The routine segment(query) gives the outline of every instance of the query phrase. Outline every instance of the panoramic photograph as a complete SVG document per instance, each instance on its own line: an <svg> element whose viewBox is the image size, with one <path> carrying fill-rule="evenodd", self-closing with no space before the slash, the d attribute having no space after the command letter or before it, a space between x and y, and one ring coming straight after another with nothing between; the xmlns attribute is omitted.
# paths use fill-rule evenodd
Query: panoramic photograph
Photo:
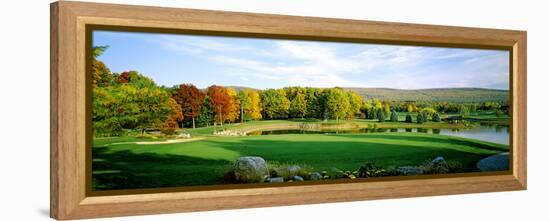
<svg viewBox="0 0 550 221"><path fill-rule="evenodd" d="M174 187L222 186L246 184L266 185L370 180L382 177L412 178L430 175L463 174L509 171L510 131L510 55L508 50L498 50L275 39L93 30L91 48L92 132L91 163L92 191L123 190Z"/></svg>

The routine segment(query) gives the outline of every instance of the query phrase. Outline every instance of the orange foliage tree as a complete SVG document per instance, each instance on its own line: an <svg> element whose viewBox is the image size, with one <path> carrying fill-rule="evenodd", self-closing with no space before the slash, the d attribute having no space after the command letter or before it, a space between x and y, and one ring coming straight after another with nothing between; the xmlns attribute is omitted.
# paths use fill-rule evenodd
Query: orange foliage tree
<svg viewBox="0 0 550 221"><path fill-rule="evenodd" d="M164 123L163 128L163 132L167 134L173 134L176 129L177 131L178 127L178 122L182 120L183 120L183 115L181 107L173 98L170 98L169 101L170 108L172 109L172 113L171 114Z"/></svg>
<svg viewBox="0 0 550 221"><path fill-rule="evenodd" d="M192 118L192 125L195 129L195 120L197 116L198 116L200 112L201 106L205 98L205 94L201 91L195 86L191 84L181 84L177 90L175 94L176 101L178 102L181 107L181 109L185 118Z"/></svg>
<svg viewBox="0 0 550 221"><path fill-rule="evenodd" d="M215 122L219 123L223 125L223 122L227 119L227 115L234 109L232 98L224 87L215 85L213 85L208 88L207 93L211 103L215 117Z"/></svg>

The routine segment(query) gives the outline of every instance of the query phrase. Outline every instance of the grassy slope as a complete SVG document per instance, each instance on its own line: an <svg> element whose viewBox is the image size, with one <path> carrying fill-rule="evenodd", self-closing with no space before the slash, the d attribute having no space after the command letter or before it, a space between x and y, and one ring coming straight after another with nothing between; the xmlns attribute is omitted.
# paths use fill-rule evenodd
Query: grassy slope
<svg viewBox="0 0 550 221"><path fill-rule="evenodd" d="M437 156L443 156L447 159L461 161L466 169L473 170L477 161L487 156L507 150L508 146L485 142L439 135L410 133L386 133L382 134L336 134L280 135L237 137L209 137L204 140L186 143L148 145L124 144L108 144L132 141L132 138L119 138L103 139L94 141L93 155L94 187L98 189L112 189L145 188L216 184L220 182L223 172L227 171L236 158L247 155L263 156L267 161L290 162L311 165L316 171L329 170L334 167L344 170L354 170L367 161L386 167L393 166L418 165Z"/></svg>

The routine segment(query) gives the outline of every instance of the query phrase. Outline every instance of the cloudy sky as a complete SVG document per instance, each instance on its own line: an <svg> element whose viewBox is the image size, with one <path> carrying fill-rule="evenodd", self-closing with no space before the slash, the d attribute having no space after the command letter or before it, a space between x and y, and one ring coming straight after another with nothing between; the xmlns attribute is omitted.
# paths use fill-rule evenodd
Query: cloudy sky
<svg viewBox="0 0 550 221"><path fill-rule="evenodd" d="M499 89L509 89L509 57L508 51L408 46L399 46L372 44L340 43L307 41L262 39L252 38L214 37L183 35L156 34L96 31L93 34L93 46L110 45L109 49L99 58L114 72L135 70L148 76L161 85L171 86L183 83L192 83L201 88L207 87L213 84L243 86L261 89L291 86L333 87L374 87L410 89L460 87L475 87Z"/></svg>

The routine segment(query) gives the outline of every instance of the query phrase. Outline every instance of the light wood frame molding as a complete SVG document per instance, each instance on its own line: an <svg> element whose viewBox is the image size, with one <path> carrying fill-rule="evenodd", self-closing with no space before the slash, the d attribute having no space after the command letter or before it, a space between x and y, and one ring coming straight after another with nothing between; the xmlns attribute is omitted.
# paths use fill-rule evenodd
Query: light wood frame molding
<svg viewBox="0 0 550 221"><path fill-rule="evenodd" d="M180 212L255 207L347 201L500 191L523 190L527 188L527 126L527 91L526 55L527 35L525 31L487 29L336 19L183 9L60 1L51 4L51 156L51 217L59 219L71 219ZM136 194L109 196L90 196L86 194L86 134L89 130L86 126L86 29L86 25L101 25L182 30L206 33L218 33L265 37L342 41L477 48L494 48L510 50L511 96L511 173L480 176L448 177L431 177L419 179L328 184L275 187L271 186L258 188Z"/></svg>

